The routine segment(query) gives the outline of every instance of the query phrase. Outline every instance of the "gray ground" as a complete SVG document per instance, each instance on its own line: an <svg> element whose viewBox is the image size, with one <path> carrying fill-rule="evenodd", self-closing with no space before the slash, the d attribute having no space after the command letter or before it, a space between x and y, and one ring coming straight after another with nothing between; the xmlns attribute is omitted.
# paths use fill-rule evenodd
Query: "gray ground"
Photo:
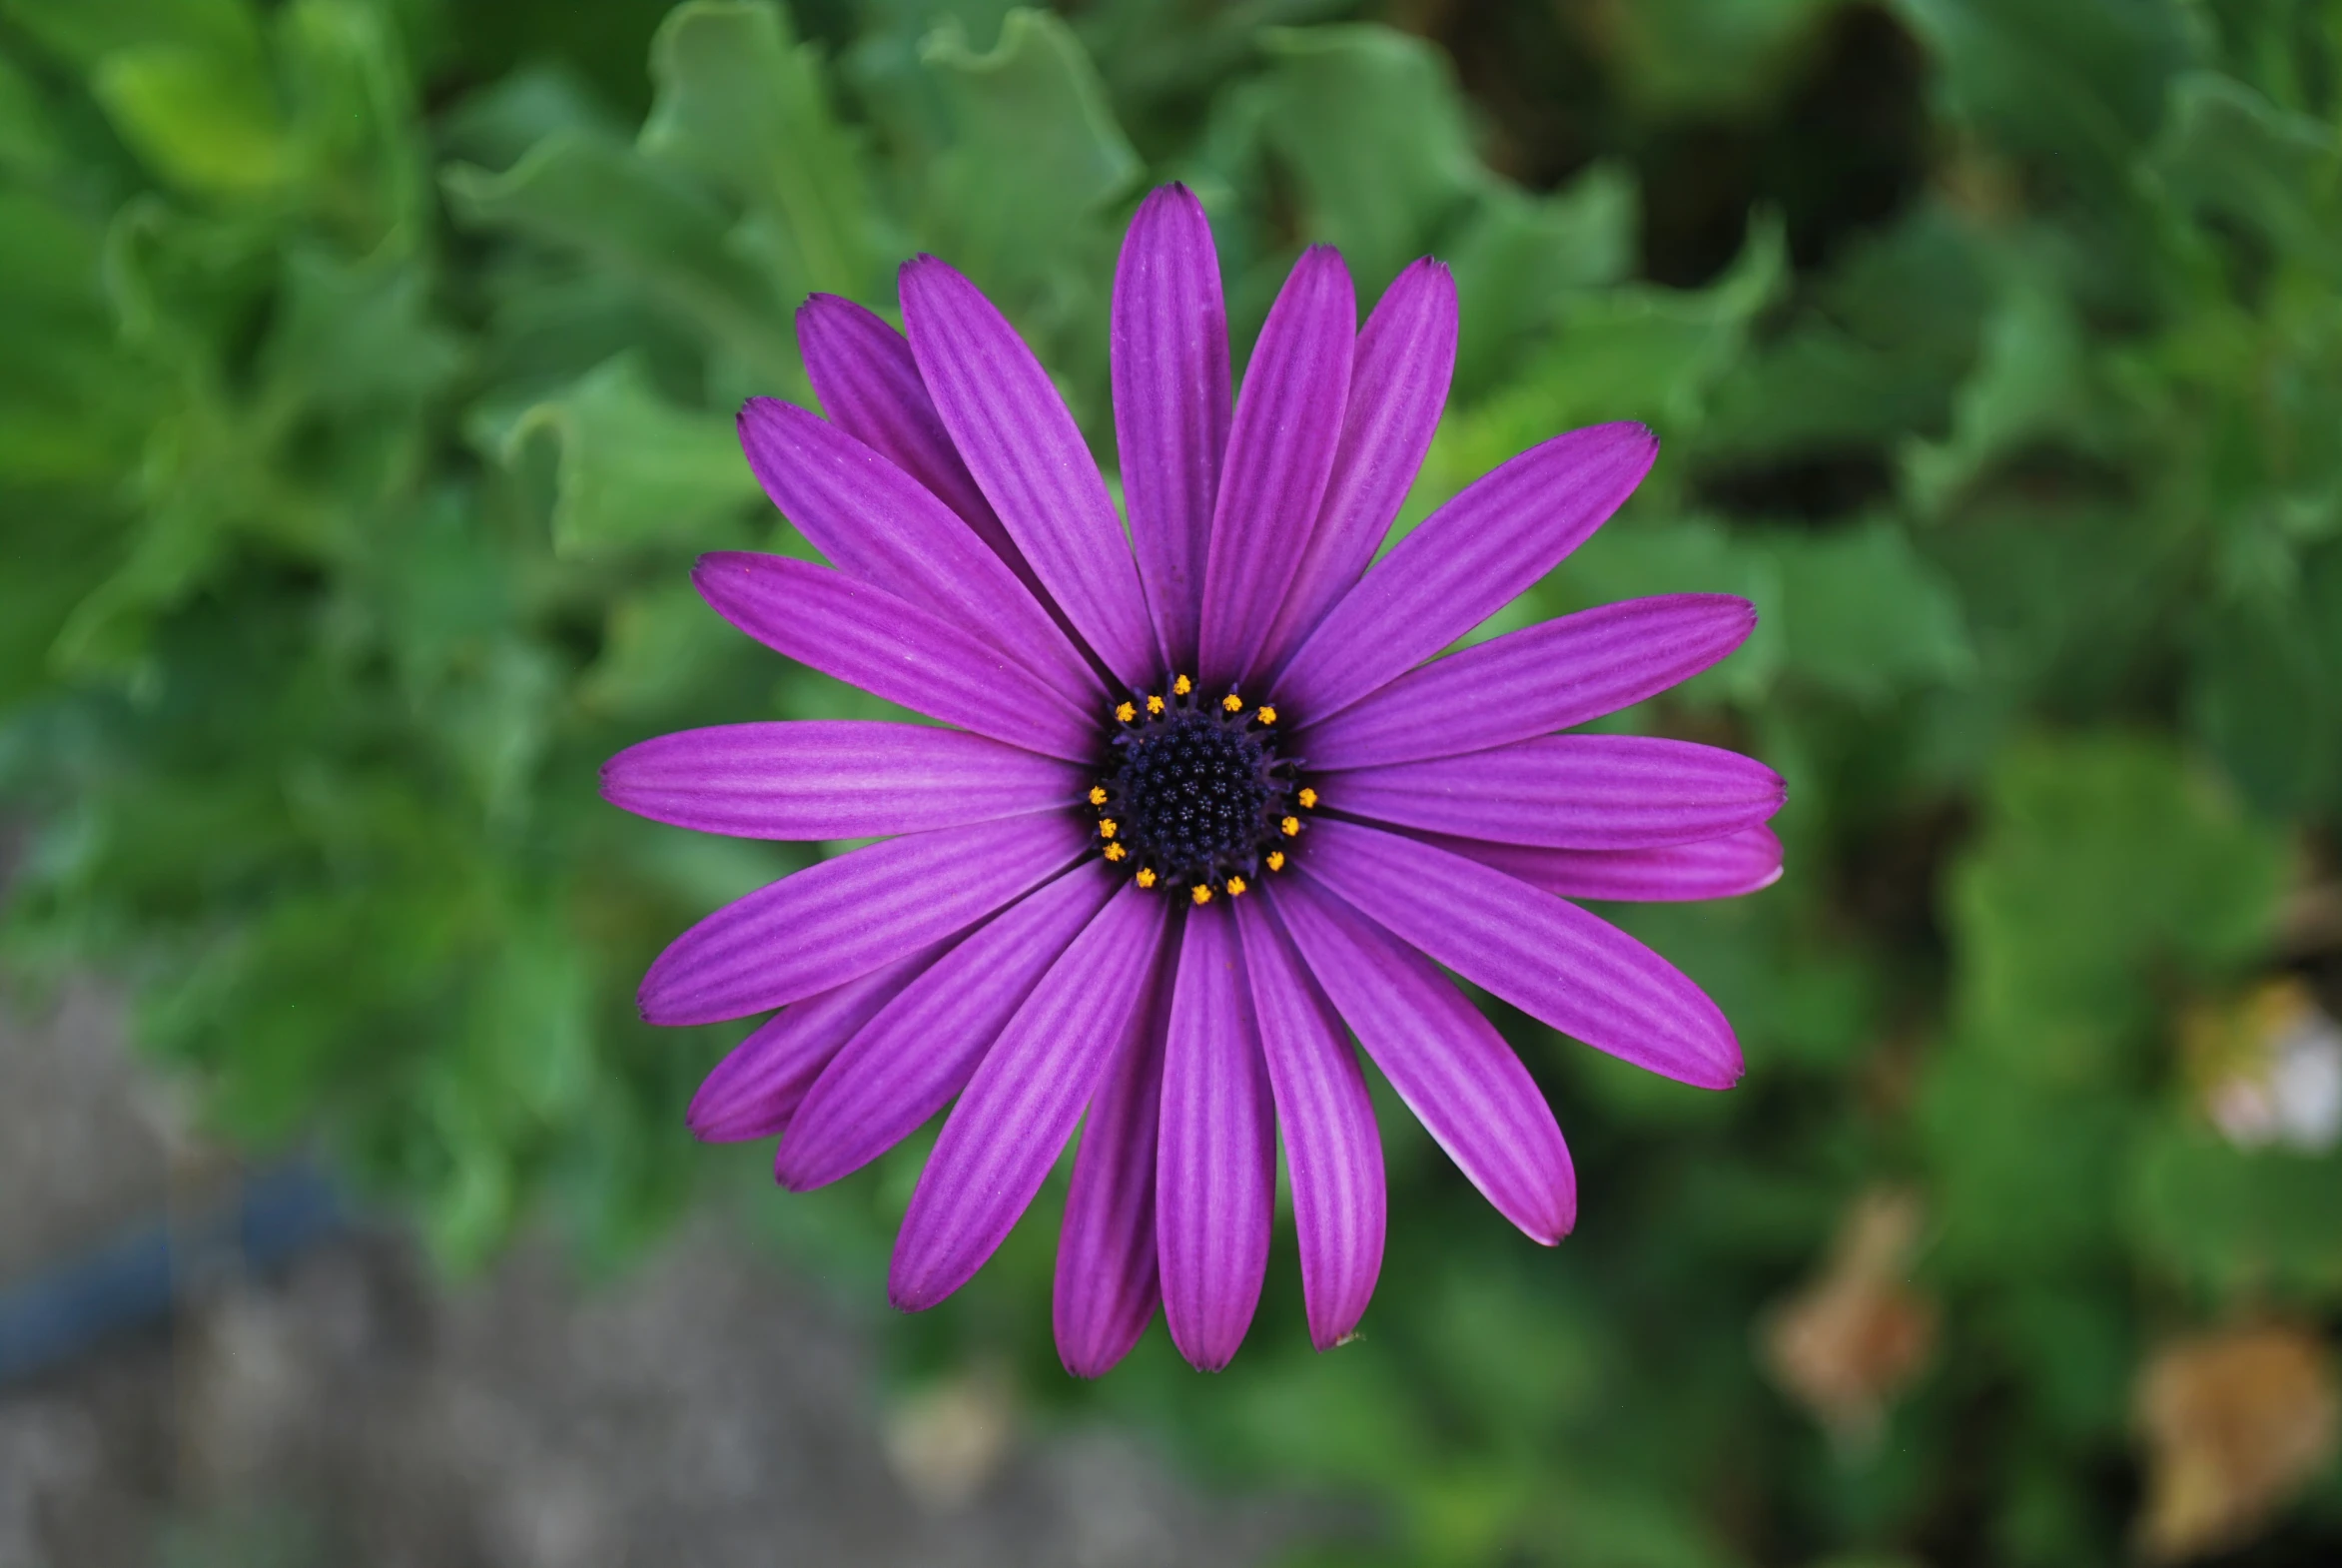
<svg viewBox="0 0 2342 1568"><path fill-rule="evenodd" d="M444 1290L396 1236L352 1237L314 1250L282 1278L219 1280L170 1325L0 1395L0 1568L582 1568L807 1565L1224 1565L1261 1560L1302 1521L1293 1506L1204 1497L1129 1438L1105 1431L1041 1438L1020 1430L1010 1400L980 1377L892 1406L876 1390L864 1345L816 1294L710 1215L621 1282L581 1291L548 1246L523 1247L473 1286ZM99 990L76 990L31 1019L0 1005L0 1284L132 1222L216 1192L229 1164L191 1139L171 1098L126 1060L116 1010Z"/></svg>

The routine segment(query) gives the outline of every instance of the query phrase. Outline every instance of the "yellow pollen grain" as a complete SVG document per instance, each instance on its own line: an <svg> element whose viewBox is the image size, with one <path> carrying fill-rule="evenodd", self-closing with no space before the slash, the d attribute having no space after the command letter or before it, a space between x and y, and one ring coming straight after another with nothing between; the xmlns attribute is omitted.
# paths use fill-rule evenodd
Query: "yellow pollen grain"
<svg viewBox="0 0 2342 1568"><path fill-rule="evenodd" d="M1162 696L1151 694L1147 699L1147 708L1151 715L1161 715L1165 710L1166 705Z"/></svg>
<svg viewBox="0 0 2342 1568"><path fill-rule="evenodd" d="M1305 809L1310 809L1316 806L1319 798L1316 791L1312 788L1305 787L1298 791L1297 798L1299 804Z"/></svg>
<svg viewBox="0 0 2342 1568"><path fill-rule="evenodd" d="M1240 711L1244 705L1240 695L1232 692L1221 699L1221 706L1224 711L1232 714Z"/></svg>
<svg viewBox="0 0 2342 1568"><path fill-rule="evenodd" d="M1240 876L1231 875L1226 880L1226 890L1231 897L1240 896L1246 891L1246 884Z"/></svg>
<svg viewBox="0 0 2342 1568"><path fill-rule="evenodd" d="M1095 786L1089 791L1088 800L1094 806L1103 806L1108 802L1109 792L1102 786Z"/></svg>
<svg viewBox="0 0 2342 1568"><path fill-rule="evenodd" d="M1103 853L1106 860L1111 863L1118 862L1126 858L1127 851L1121 843L1110 843L1105 846Z"/></svg>
<svg viewBox="0 0 2342 1568"><path fill-rule="evenodd" d="M1175 677L1172 688L1174 694L1182 696L1189 694L1192 689L1192 682L1186 675L1182 674Z"/></svg>
<svg viewBox="0 0 2342 1568"><path fill-rule="evenodd" d="M1113 819L1109 818L1100 820L1099 827L1099 832L1102 839L1113 840L1119 832L1119 824Z"/></svg>
<svg viewBox="0 0 2342 1568"><path fill-rule="evenodd" d="M1272 850L1264 858L1270 872L1278 872L1282 870L1285 862L1285 854L1280 850Z"/></svg>
<svg viewBox="0 0 2342 1568"><path fill-rule="evenodd" d="M1257 722L1265 726L1273 725L1276 721L1276 711L1273 706L1263 705L1257 709L1256 716Z"/></svg>
<svg viewBox="0 0 2342 1568"><path fill-rule="evenodd" d="M1129 723L1135 720L1137 711L1135 705L1127 701L1118 705L1114 711L1116 719L1120 722Z"/></svg>
<svg viewBox="0 0 2342 1568"><path fill-rule="evenodd" d="M1190 895L1193 904L1198 907L1208 904L1212 896L1211 888L1201 885L1197 885L1191 888Z"/></svg>
<svg viewBox="0 0 2342 1568"><path fill-rule="evenodd" d="M1158 880L1157 875L1152 869L1143 867L1137 872L1135 880L1141 889L1152 889Z"/></svg>
<svg viewBox="0 0 2342 1568"><path fill-rule="evenodd" d="M1296 817L1288 815L1281 819L1279 826L1282 833L1288 837L1296 836L1300 830L1300 822Z"/></svg>

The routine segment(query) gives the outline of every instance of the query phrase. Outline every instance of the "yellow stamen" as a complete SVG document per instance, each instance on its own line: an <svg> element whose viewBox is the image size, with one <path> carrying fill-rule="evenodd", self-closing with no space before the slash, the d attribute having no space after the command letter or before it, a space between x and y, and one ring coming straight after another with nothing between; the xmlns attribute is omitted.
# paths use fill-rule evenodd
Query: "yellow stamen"
<svg viewBox="0 0 2342 1568"><path fill-rule="evenodd" d="M1165 700L1159 695L1151 695L1147 699L1147 707L1150 714L1160 716L1165 710Z"/></svg>
<svg viewBox="0 0 2342 1568"><path fill-rule="evenodd" d="M1265 726L1272 725L1276 722L1276 711L1273 706L1263 705L1257 709L1256 716L1257 722Z"/></svg>
<svg viewBox="0 0 2342 1568"><path fill-rule="evenodd" d="M1282 833L1288 837L1296 836L1300 830L1300 822L1296 817L1288 815L1281 819L1279 826Z"/></svg>
<svg viewBox="0 0 2342 1568"><path fill-rule="evenodd" d="M1115 710L1115 716L1118 721L1124 723L1129 723L1135 721L1137 708L1131 703L1127 701L1118 705Z"/></svg>
<svg viewBox="0 0 2342 1568"><path fill-rule="evenodd" d="M1137 872L1135 880L1141 889L1152 889L1158 880L1157 875L1152 869L1143 867Z"/></svg>
<svg viewBox="0 0 2342 1568"><path fill-rule="evenodd" d="M1224 711L1232 714L1240 711L1244 704L1239 694L1231 692L1221 699L1221 705Z"/></svg>
<svg viewBox="0 0 2342 1568"><path fill-rule="evenodd" d="M1285 862L1285 854L1280 850L1271 850L1265 858L1266 863L1270 872L1278 872L1282 870Z"/></svg>
<svg viewBox="0 0 2342 1568"><path fill-rule="evenodd" d="M1121 843L1110 843L1105 846L1103 853L1105 859L1111 863L1118 862L1126 858L1127 851Z"/></svg>
<svg viewBox="0 0 2342 1568"><path fill-rule="evenodd" d="M1193 904L1198 907L1208 904L1212 896L1210 888L1202 885L1197 885L1191 888L1190 895Z"/></svg>
<svg viewBox="0 0 2342 1568"><path fill-rule="evenodd" d="M1102 839L1113 840L1119 832L1119 826L1115 820L1109 818L1100 820L1099 827L1099 832Z"/></svg>
<svg viewBox="0 0 2342 1568"><path fill-rule="evenodd" d="M1226 890L1231 897L1242 895L1246 890L1246 884L1240 876L1231 875L1226 880Z"/></svg>
<svg viewBox="0 0 2342 1568"><path fill-rule="evenodd" d="M1303 787L1297 794L1298 803L1305 809L1311 809L1317 805L1319 796L1313 788Z"/></svg>
<svg viewBox="0 0 2342 1568"><path fill-rule="evenodd" d="M1102 786L1095 786L1089 791L1088 800L1094 806L1103 806L1108 802L1109 792Z"/></svg>
<svg viewBox="0 0 2342 1568"><path fill-rule="evenodd" d="M1189 694L1192 689L1192 683L1186 675L1182 674L1175 677L1172 688L1174 694L1182 696Z"/></svg>

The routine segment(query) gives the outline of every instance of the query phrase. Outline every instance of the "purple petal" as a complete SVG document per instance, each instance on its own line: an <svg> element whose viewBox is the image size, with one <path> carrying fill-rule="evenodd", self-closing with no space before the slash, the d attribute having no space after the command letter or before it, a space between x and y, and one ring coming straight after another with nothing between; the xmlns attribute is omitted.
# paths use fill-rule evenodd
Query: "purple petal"
<svg viewBox="0 0 2342 1568"><path fill-rule="evenodd" d="M1156 1188L1162 1074L1174 964L1159 965L1156 983L1133 1015L1084 1125L1061 1232L1053 1292L1053 1326L1063 1365L1075 1376L1098 1377L1120 1362L1144 1332L1160 1301L1156 1217Z"/></svg>
<svg viewBox="0 0 2342 1568"><path fill-rule="evenodd" d="M1693 901L1744 895L1772 885L1783 875L1782 843L1768 827L1755 827L1711 840L1651 849L1612 851L1541 848L1424 834L1425 841L1492 867L1530 885L1566 898L1629 901Z"/></svg>
<svg viewBox="0 0 2342 1568"><path fill-rule="evenodd" d="M1151 991L1162 953L1168 901L1127 883L1059 960L1008 1025L948 1119L915 1190L894 1251L889 1298L905 1311L931 1307L965 1283L991 1255L1039 1190L1104 1075L1139 1000Z"/></svg>
<svg viewBox="0 0 2342 1568"><path fill-rule="evenodd" d="M1075 766L964 732L920 725L862 721L744 722L646 739L614 756L601 770L603 798L643 817L704 832L778 840L819 840L880 836L958 826L1079 803L1087 777Z"/></svg>
<svg viewBox="0 0 2342 1568"><path fill-rule="evenodd" d="M841 1178L887 1151L934 1116L965 1088L982 1059L1052 965L1101 910L1118 881L1101 861L1090 860L996 916L926 970L849 1042L814 1085L777 1154L776 1179L793 1190L808 1190Z"/></svg>
<svg viewBox="0 0 2342 1568"><path fill-rule="evenodd" d="M1093 841L1076 814L1039 813L973 826L905 836L857 850L790 875L711 914L677 938L653 964L639 988L638 1002L645 1021L662 1025L700 1024L741 1017L810 997L957 933L1070 865Z"/></svg>
<svg viewBox="0 0 2342 1568"><path fill-rule="evenodd" d="M1657 439L1645 425L1623 422L1590 427L1551 438L1480 478L1441 507L1372 567L1313 630L1274 683L1276 704L1311 720L1322 720L1437 652L1527 589L1595 530L1631 493L1656 456Z"/></svg>
<svg viewBox="0 0 2342 1568"><path fill-rule="evenodd" d="M1302 879L1282 879L1272 888L1272 902L1301 955L1393 1088L1451 1160L1500 1212L1532 1238L1550 1246L1573 1227L1576 1207L1574 1170L1554 1116L1524 1066L1487 1020L1423 957L1344 903Z"/></svg>
<svg viewBox="0 0 2342 1568"><path fill-rule="evenodd" d="M816 293L798 310L796 322L801 352L813 388L832 423L892 461L959 514L1029 587L1039 594L1040 583L958 453L926 388L908 342L880 317L848 299Z"/></svg>
<svg viewBox="0 0 2342 1568"><path fill-rule="evenodd" d="M1042 582L1092 649L1129 688L1142 690L1160 674L1160 656L1119 514L1069 411L1039 362L998 310L966 278L933 257L921 256L902 268L900 286L909 338L924 381L958 450Z"/></svg>
<svg viewBox="0 0 2342 1568"><path fill-rule="evenodd" d="M1371 1297L1383 1255L1386 1217L1383 1160L1371 1102L1341 1019L1263 902L1245 898L1234 906L1290 1179L1307 1318L1313 1344L1323 1351L1353 1332Z"/></svg>
<svg viewBox="0 0 2342 1568"><path fill-rule="evenodd" d="M752 1033L709 1074L690 1105L685 1122L696 1138L709 1143L748 1142L785 1131L810 1086L862 1025L914 980L945 950L940 943L857 979L787 1007Z"/></svg>
<svg viewBox="0 0 2342 1568"><path fill-rule="evenodd" d="M1206 549L1230 418L1228 338L1218 265L1209 225L1200 205L1184 186L1160 187L1143 202L1126 236L1116 277L1112 321L1112 388L1121 471L1133 542L1148 603L1163 650L1173 670L1194 670Z"/></svg>
<svg viewBox="0 0 2342 1568"><path fill-rule="evenodd" d="M1755 606L1728 594L1678 594L1606 604L1495 637L1408 672L1336 714L1298 731L1297 745L1315 767L1340 768L1415 761L1480 751L1576 725L1640 702L1703 671L1737 648L1756 624Z"/></svg>
<svg viewBox="0 0 2342 1568"><path fill-rule="evenodd" d="M1331 773L1320 778L1320 800L1331 809L1413 829L1500 842L1584 849L1625 850L1695 842L1757 826L1777 813L1784 799L1784 781L1760 762L1721 748L1659 737L1584 734L1543 737L1468 755Z"/></svg>
<svg viewBox="0 0 2342 1568"><path fill-rule="evenodd" d="M1593 915L1491 868L1410 838L1338 820L1318 819L1296 864L1344 900L1450 970L1566 1034L1660 1075L1703 1088L1727 1089L1742 1075L1742 1056L1729 1022L1699 988L1651 950Z"/></svg>
<svg viewBox="0 0 2342 1568"><path fill-rule="evenodd" d="M1255 666L1262 671L1277 671L1336 601L1349 591L1374 556L1416 477L1443 411L1457 352L1458 312L1455 285L1445 265L1427 258L1406 267L1383 295L1358 339L1348 400L1330 481L1291 583Z"/></svg>
<svg viewBox="0 0 2342 1568"><path fill-rule="evenodd" d="M1080 711L1057 687L970 633L890 593L805 561L747 552L715 552L702 556L692 572L695 585L712 606L738 629L791 658L921 713L1026 749L1083 763L1095 761L1100 723Z"/></svg>
<svg viewBox="0 0 2342 1568"><path fill-rule="evenodd" d="M1225 909L1206 907L1188 912L1167 1034L1157 1172L1157 1241L1167 1327L1181 1354L1199 1370L1218 1371L1233 1357L1252 1318L1265 1274L1274 1199L1274 1113L1234 919Z"/></svg>
<svg viewBox="0 0 2342 1568"><path fill-rule="evenodd" d="M749 398L738 415L739 434L749 463L769 498L839 570L968 629L1014 660L1028 663L1080 704L1095 704L1106 692L1095 671L1006 562L934 494L876 450L804 409L770 397Z"/></svg>
<svg viewBox="0 0 2342 1568"><path fill-rule="evenodd" d="M1207 692L1238 684L1249 675L1304 550L1331 474L1350 382L1356 324L1355 292L1337 251L1316 245L1296 262L1259 336L1238 395L1212 520L1204 581L1197 677Z"/></svg>

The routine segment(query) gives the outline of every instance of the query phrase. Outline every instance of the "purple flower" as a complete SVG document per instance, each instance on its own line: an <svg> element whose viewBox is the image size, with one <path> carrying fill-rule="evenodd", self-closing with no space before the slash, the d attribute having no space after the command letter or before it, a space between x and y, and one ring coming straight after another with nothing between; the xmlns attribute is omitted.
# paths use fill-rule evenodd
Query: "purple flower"
<svg viewBox="0 0 2342 1568"><path fill-rule="evenodd" d="M760 397L739 418L747 458L772 499L834 565L737 552L705 556L694 580L718 613L769 647L952 727L858 722L747 723L654 738L612 759L603 791L626 810L703 831L780 840L893 836L793 875L703 919L656 960L639 991L646 1020L684 1026L779 1009L708 1077L689 1115L704 1140L780 1139L777 1178L798 1191L837 1180L951 1106L893 1253L890 1296L907 1310L936 1304L978 1271L1033 1198L1087 1112L1058 1250L1054 1320L1067 1368L1096 1376L1127 1353L1162 1302L1174 1343L1200 1369L1225 1365L1252 1318L1269 1251L1277 1132L1286 1146L1310 1334L1322 1349L1353 1331L1375 1284L1385 1235L1382 1154L1352 1036L1470 1180L1528 1236L1550 1245L1574 1224L1575 1176L1556 1120L1521 1063L1442 967L1583 1042L1681 1082L1723 1089L1743 1071L1735 1035L1715 1005L1669 963L1569 899L1695 899L1748 892L1778 877L1780 778L1740 755L1668 739L1555 733L1668 689L1731 652L1755 620L1745 600L1687 593L1604 606L1436 655L1548 572L1623 502L1655 458L1652 432L1625 422L1561 434L1485 475L1374 560L1434 433L1454 361L1458 311L1448 271L1427 259L1400 274L1361 330L1339 254L1314 247L1292 269L1232 405L1218 262L1200 205L1179 186L1154 192L1131 225L1115 283L1112 382L1129 532L1067 409L1032 352L967 279L925 256L900 275L908 341L852 303L815 296L797 319L807 368L830 420Z"/></svg>

